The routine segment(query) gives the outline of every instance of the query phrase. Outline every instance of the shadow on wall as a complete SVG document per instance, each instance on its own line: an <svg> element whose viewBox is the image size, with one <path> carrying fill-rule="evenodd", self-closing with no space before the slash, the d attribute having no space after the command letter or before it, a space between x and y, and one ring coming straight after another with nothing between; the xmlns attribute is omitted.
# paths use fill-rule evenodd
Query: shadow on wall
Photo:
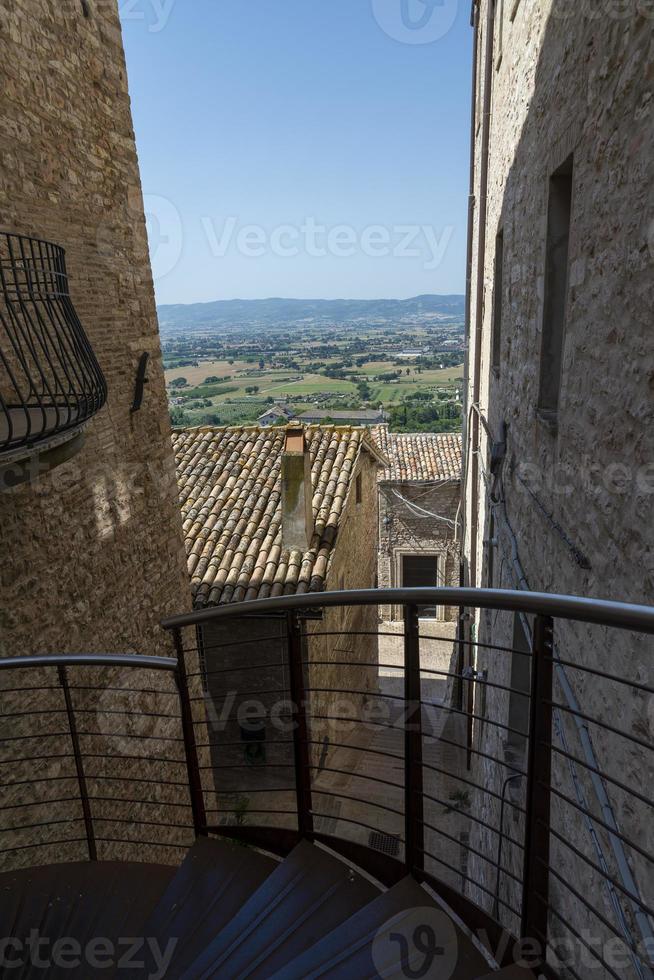
<svg viewBox="0 0 654 980"><path fill-rule="evenodd" d="M536 29L534 6L521 1L511 34L504 32L504 58L499 68L494 54L491 76L494 91L485 284L492 280L494 240L501 249L503 272L500 332L487 294L484 336L494 335L501 348L483 360L481 391L489 390L489 422L494 434L509 420L508 451L495 532L489 532L490 510L481 503L483 536L504 541L494 563L500 570L493 587L521 587L513 568L505 515L519 535L519 550L530 588L582 595L605 595L652 603L654 587L647 559L650 531L641 514L651 511L651 493L612 493L600 479L609 467L618 463L632 476L654 456L649 380L654 370L649 309L654 253L651 207L654 166L651 101L647 91L654 21L652 4L552 0L545 29ZM588 917L602 942L610 935L595 913L587 913L566 887L570 881L604 915L607 883L584 860L599 862L598 846L614 879L624 882L615 844L596 822L592 837L579 813L554 800L551 819L563 838L561 849L552 848L553 865L565 868L565 880L550 879L550 897L557 917L555 936L586 927ZM629 664L634 676L647 671L646 653L628 633L619 635L557 623L555 641L562 659L592 661L596 668L615 673L615 663ZM587 713L629 731L649 730L643 701L617 687L608 700L569 670L570 690ZM592 730L598 768L619 780L627 772L646 772L643 751ZM612 789L610 802L621 833L652 850L651 821ZM601 820L598 798L587 772L577 766L575 786L569 766L561 764L554 772L555 784L574 801L581 785L592 814ZM531 45L542 36L530 91L522 89L507 45ZM567 715L555 730L557 745L584 759L584 743ZM504 166L503 130L507 148L515 147L501 202L494 202L494 165ZM507 747L486 728L475 731L475 745L499 759ZM510 662L482 658L476 666L487 667L494 682L511 686ZM474 780L500 793L502 766L487 767L481 759ZM643 900L652 902L652 882L638 856L628 853ZM486 629L495 644L515 646L512 618ZM471 855L471 876L493 889L497 877ZM584 486L582 462L586 456L597 466L597 484ZM515 875L522 874L522 857L505 846L504 861ZM485 717L505 721L502 705L489 693ZM531 99L516 143L512 120L526 98ZM519 890L504 876L501 897L519 906ZM561 529L590 556L591 569L580 563ZM472 844L492 853L498 844L474 830ZM529 466L543 511L524 485L524 466ZM495 803L476 799L472 812L492 815ZM621 904L636 941L642 938L626 901ZM559 673L553 701L567 703ZM513 932L520 925L504 910L501 918ZM487 906L491 898L479 892L472 897ZM533 26L520 34L521 16ZM581 858L562 846L572 841ZM621 922L612 904L611 921Z"/></svg>

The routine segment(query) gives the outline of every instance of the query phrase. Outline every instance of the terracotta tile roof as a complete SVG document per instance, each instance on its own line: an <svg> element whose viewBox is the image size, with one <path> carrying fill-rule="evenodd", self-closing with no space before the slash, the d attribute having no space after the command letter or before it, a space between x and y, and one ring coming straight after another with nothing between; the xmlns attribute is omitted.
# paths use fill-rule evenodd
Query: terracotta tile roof
<svg viewBox="0 0 654 980"><path fill-rule="evenodd" d="M284 549L281 524L281 465L286 429L252 426L225 428L209 427L174 430L173 442L192 590L196 608L272 596L323 590L355 464L362 450L367 450L381 465L386 463L365 428L306 426L305 431L312 464L314 536L306 552Z"/></svg>
<svg viewBox="0 0 654 980"><path fill-rule="evenodd" d="M379 425L371 430L374 441L391 464L379 473L379 480L422 481L460 480L461 476L462 460L461 435L446 433L390 433L387 425Z"/></svg>

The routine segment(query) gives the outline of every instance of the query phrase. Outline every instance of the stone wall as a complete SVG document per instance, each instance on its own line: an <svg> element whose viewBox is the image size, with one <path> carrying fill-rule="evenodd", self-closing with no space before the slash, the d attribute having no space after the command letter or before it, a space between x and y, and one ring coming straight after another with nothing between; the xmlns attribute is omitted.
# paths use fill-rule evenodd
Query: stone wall
<svg viewBox="0 0 654 980"><path fill-rule="evenodd" d="M383 480L379 485L379 544L378 575L380 588L394 588L403 586L401 564L403 555L433 555L438 559L438 586L456 587L459 583L459 547L454 528L460 501L460 483L456 481L432 484ZM439 617L452 622L458 613L453 606L438 610ZM402 619L399 607L384 608L383 617L390 620ZM439 520L429 514L444 518Z"/></svg>
<svg viewBox="0 0 654 980"><path fill-rule="evenodd" d="M88 17L77 0L13 0L0 6L0 228L55 241L66 248L72 298L109 385L108 405L90 422L83 451L36 482L0 495L3 560L0 569L0 656L79 652L173 654L172 643L159 627L161 617L190 608L190 593L178 501L141 189L116 0L88 0ZM122 670L105 674L85 667L71 673L70 684L89 689L73 691L79 732L102 733L81 737L92 806L100 856L176 861L192 838L185 770L179 740L177 693L172 676ZM21 809L3 810L0 825L1 867L87 857L81 807L74 801L79 793L69 738L54 734L68 731L65 708L56 670L38 674L2 673L2 689L25 686L30 692L2 696L2 768L5 802ZM143 408L131 415L137 367L143 351L150 354ZM181 760L173 768L146 760L147 753ZM106 843L111 840L157 840L155 850L123 843ZM160 844L174 840L182 846L165 851ZM164 821L177 826L171 833L156 826ZM139 693L151 687L165 691L153 696ZM34 846L40 841L63 841L51 847ZM120 798L140 801L126 806Z"/></svg>
<svg viewBox="0 0 654 980"><path fill-rule="evenodd" d="M0 228L52 240L66 247L72 298L109 385L108 404L89 425L84 450L35 484L0 496L0 513L5 561L1 570L0 655L86 651L159 653L170 651L157 626L161 617L189 607L190 599L173 461L143 204L116 0L89 3L90 17L78 1L18 0L0 9ZM151 356L143 408L130 415L139 358L146 350Z"/></svg>
<svg viewBox="0 0 654 980"><path fill-rule="evenodd" d="M483 87L488 0L483 0L479 14L480 31L475 159L475 210L470 377L478 353L481 358L480 404L491 432L481 431L478 515L472 512L472 486L467 486L466 557L471 558L471 530L477 521L477 584L646 602L654 602L654 555L651 529L654 444L652 312L654 301L652 210L654 183L653 22L652 4L550 0L495 3L486 254L484 268L479 268ZM549 178L572 153L574 161L568 288L558 427L547 423L537 413L544 299ZM604 943L610 934L594 914L585 913L565 882L572 883L617 927L616 908L600 875L558 841L552 858L565 868L565 881L553 879L551 895L558 917L551 916L551 934L571 938L564 924L588 929ZM647 641L621 632L557 623L556 646L562 657L636 680L648 667ZM652 740L652 714L642 693L568 669L565 676L582 711ZM599 768L637 787L652 770L651 755L626 740L589 727ZM574 808L555 799L551 819L564 838L597 865L601 850L612 875L618 873L611 841L596 823L598 849L583 818ZM489 722L507 722L508 695L477 685L476 705L490 721L475 726L475 746L504 760L506 737ZM608 795L621 832L652 850L652 826L642 806L613 787ZM585 795L591 812L600 817L596 793L586 771L555 757L554 785L576 802ZM505 243L499 371L491 367L496 235L501 231ZM480 639L513 646L514 617L494 614L477 618ZM479 654L475 665L499 685L510 682L510 658L491 651ZM579 731L567 714L556 716L556 744L585 759ZM498 794L509 769L477 758L474 777ZM477 891L474 896L490 909L496 878L491 864L471 858L472 871L492 893ZM625 849L643 898L651 900L651 876L646 862L630 848ZM503 424L507 424L507 451L500 482L489 473L491 440L501 442ZM498 825L498 800L480 793L475 815ZM479 830L471 841L486 853L496 854L497 835ZM506 874L500 885L500 899L514 904L519 895ZM520 872L520 856L509 847L504 856L509 871ZM622 902L635 941L642 939L631 908ZM476 290L481 280L483 291L482 319L475 319ZM519 816L507 818L506 830L520 838ZM567 699L560 674L555 683L555 700ZM518 921L503 905L499 915L515 929ZM631 977L631 962L617 972Z"/></svg>
<svg viewBox="0 0 654 980"><path fill-rule="evenodd" d="M351 800L339 799L339 794L368 798L371 785L352 774L358 771L371 772L378 759L367 751L378 731L364 724L365 712L379 707L378 606L339 606L325 611L322 621L309 622L307 643L309 687L321 689L309 697L312 722L312 761L319 771L314 771L314 810L324 815L315 819L316 830L367 844L368 833L354 821L361 820L384 829L385 814L364 804L364 816L358 811L362 808ZM377 488L378 464L364 449L354 470L325 586L326 591L375 588L377 575L377 543L378 509ZM360 503L356 494L356 475L361 477Z"/></svg>
<svg viewBox="0 0 654 980"><path fill-rule="evenodd" d="M377 574L376 559L376 535L378 520L378 509L376 487L378 466L368 452L362 450L352 477L325 584L325 591L374 588ZM375 606L345 606L327 610L322 623L316 624L315 630L323 633L338 632L343 636L326 636L309 640L310 657L315 660L344 660L353 662L377 662L377 636L355 636L357 632L377 632L377 610ZM312 685L320 686L334 686L336 677L342 681L345 688L363 686L364 691L376 688L376 667L344 672L327 667L320 669L316 666L312 671ZM358 474L361 479L361 500L357 502L355 486Z"/></svg>

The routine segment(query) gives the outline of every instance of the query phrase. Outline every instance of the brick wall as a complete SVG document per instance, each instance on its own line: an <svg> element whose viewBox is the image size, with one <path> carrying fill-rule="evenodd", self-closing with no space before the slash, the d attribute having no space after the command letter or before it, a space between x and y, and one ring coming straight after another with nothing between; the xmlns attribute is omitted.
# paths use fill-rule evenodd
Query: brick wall
<svg viewBox="0 0 654 980"><path fill-rule="evenodd" d="M116 0L90 0L88 18L77 0L13 0L0 6L0 229L53 240L66 248L72 298L108 382L108 405L90 422L83 451L34 483L0 495L3 560L0 564L0 656L89 652L172 654L172 644L159 628L160 617L191 608L141 191ZM98 799L91 803L99 857L176 862L192 839L185 766L149 762L145 754L179 759L179 735L179 722L164 720L179 710L173 677L119 669L103 674L88 667L69 672L72 686L100 686L100 692L74 691L80 731L107 733L83 737L88 794ZM2 770L6 806L0 818L1 868L87 858L84 826L70 739L47 734L67 731L67 720L55 670L32 674L2 673L2 688L24 685L31 690L2 697ZM145 350L151 355L142 410L130 415L138 361ZM153 696L134 693L157 685L167 693ZM152 848L113 841L155 841ZM136 737L118 737L121 727ZM152 826L169 821L176 829Z"/></svg>
<svg viewBox="0 0 654 980"><path fill-rule="evenodd" d="M89 4L89 18L75 0L17 0L0 8L0 228L54 240L66 248L72 297L110 388L108 404L90 424L84 451L34 485L0 495L0 514L5 560L1 569L0 656L48 651L169 652L157 626L162 615L187 608L190 600L172 454L153 291L121 33L115 0ZM130 416L138 360L145 350L151 355L143 408Z"/></svg>

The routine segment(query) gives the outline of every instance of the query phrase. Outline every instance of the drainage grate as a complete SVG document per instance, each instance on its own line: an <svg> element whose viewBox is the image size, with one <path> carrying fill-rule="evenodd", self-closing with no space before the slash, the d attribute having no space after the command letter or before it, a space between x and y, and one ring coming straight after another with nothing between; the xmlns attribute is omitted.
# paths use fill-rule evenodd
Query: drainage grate
<svg viewBox="0 0 654 980"><path fill-rule="evenodd" d="M369 833L369 846L374 849L392 857L399 856L401 839L397 836L375 831Z"/></svg>

